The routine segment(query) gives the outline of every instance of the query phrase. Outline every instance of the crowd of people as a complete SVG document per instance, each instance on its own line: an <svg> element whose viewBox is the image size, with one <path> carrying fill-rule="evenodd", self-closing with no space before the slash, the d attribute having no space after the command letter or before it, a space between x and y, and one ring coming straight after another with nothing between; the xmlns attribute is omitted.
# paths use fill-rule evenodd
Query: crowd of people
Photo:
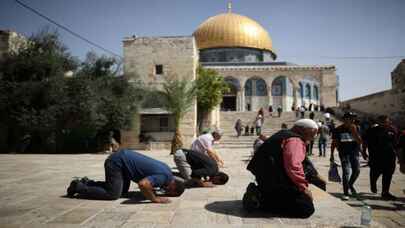
<svg viewBox="0 0 405 228"><path fill-rule="evenodd" d="M315 138L318 135L319 157L326 157L328 139L332 138L330 154L330 162L335 163L335 150L337 150L342 169L343 201L357 195L355 184L360 172L359 156L362 155L370 167L370 192L378 193L377 184L378 177L382 176L382 184L381 197L386 200L396 200L395 196L390 193L390 185L398 157L401 166L400 170L405 174L405 131L399 133L387 116L380 116L375 121L363 122L357 120L357 116L351 112L345 113L342 119L343 123L336 127L329 113L325 112L319 121L314 120L315 114L310 114L308 119L303 115L298 115L299 118L290 129L284 122L279 131L269 137L262 133L264 118L264 110L260 109L256 116L254 129L258 137L253 144L253 155L246 168L255 176L255 181L248 184L242 200L243 208L249 212L259 210L263 210L284 216L306 218L312 215L315 210L311 191L308 186L312 184L326 191L326 180L320 176L310 159ZM190 147L177 150L173 155L173 159L179 173L175 175L167 164L135 151L119 148L119 144L115 141L111 142L111 153L104 162L105 174L105 181L94 181L86 177L72 181L67 189L67 196L91 199L114 200L128 193L130 182L134 180L145 198L155 203L169 203L170 201L166 196L180 196L186 188L197 187L209 187L226 184L229 179L228 175L221 170L224 166L224 161L213 148L213 144L221 139L222 131L215 130L198 136L193 142ZM242 135L243 129L249 134L252 128L244 126L239 118L234 126L238 137Z"/></svg>

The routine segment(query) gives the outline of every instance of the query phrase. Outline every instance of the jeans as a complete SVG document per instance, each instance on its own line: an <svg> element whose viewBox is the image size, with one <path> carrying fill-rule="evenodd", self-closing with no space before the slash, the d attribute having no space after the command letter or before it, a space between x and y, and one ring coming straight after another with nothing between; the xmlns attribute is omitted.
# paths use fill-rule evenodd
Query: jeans
<svg viewBox="0 0 405 228"><path fill-rule="evenodd" d="M105 181L93 181L91 180L86 183L78 183L77 190L79 197L88 199L107 200L115 200L119 198L123 193L128 191L130 184L130 179L124 176L120 168L113 163L110 159L107 159L104 164L105 172Z"/></svg>
<svg viewBox="0 0 405 228"><path fill-rule="evenodd" d="M339 152L339 157L341 162L342 170L343 193L346 195L350 194L348 192L349 188L353 188L353 184L357 179L360 173L360 170L359 155L358 151L352 151L354 152L345 153Z"/></svg>
<svg viewBox="0 0 405 228"><path fill-rule="evenodd" d="M184 154L183 150L180 149L176 151L173 158L177 168L179 171L181 176L186 180L190 180L192 171L190 164L187 161L187 159L185 153Z"/></svg>
<svg viewBox="0 0 405 228"><path fill-rule="evenodd" d="M327 140L326 138L319 138L318 146L319 148L319 156L324 156L325 158L326 154L326 150Z"/></svg>

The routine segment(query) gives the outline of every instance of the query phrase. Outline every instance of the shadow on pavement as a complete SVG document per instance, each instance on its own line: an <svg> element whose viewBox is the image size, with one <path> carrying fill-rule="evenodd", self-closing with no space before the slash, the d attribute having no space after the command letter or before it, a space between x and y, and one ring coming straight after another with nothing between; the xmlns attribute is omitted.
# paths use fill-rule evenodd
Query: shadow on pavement
<svg viewBox="0 0 405 228"><path fill-rule="evenodd" d="M263 211L248 212L243 209L242 204L242 200L232 200L228 201L216 201L205 205L205 207L208 211L216 213L245 218L276 218L274 217L281 218L286 218L288 217L278 215Z"/></svg>

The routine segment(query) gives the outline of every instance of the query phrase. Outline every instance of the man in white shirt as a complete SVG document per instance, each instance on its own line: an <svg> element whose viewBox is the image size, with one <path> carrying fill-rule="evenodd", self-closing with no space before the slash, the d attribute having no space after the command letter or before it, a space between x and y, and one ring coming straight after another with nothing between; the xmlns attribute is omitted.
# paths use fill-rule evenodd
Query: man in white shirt
<svg viewBox="0 0 405 228"><path fill-rule="evenodd" d="M191 146L191 150L203 153L215 160L220 167L224 167L224 163L223 161L219 156L213 149L213 144L215 141L219 141L222 135L222 133L220 130L216 130L211 133L203 134L198 137L193 141Z"/></svg>

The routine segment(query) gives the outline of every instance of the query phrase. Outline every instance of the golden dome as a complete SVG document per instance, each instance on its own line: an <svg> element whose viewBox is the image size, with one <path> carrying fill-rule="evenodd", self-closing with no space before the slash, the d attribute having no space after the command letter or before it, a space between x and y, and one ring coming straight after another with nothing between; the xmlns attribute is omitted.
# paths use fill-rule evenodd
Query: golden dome
<svg viewBox="0 0 405 228"><path fill-rule="evenodd" d="M196 40L198 49L229 47L244 47L260 49L271 51L274 55L272 47L272 41L266 30L257 22L245 16L228 12L211 17L202 23L193 34Z"/></svg>

